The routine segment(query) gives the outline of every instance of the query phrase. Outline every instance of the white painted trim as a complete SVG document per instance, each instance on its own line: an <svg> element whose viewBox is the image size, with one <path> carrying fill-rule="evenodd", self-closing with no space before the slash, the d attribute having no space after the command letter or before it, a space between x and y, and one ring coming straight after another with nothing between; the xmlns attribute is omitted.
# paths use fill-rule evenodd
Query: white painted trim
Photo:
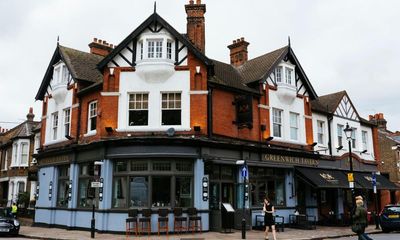
<svg viewBox="0 0 400 240"><path fill-rule="evenodd" d="M88 132L82 136L86 137L91 136L92 136L96 135L97 131L95 130Z"/></svg>
<svg viewBox="0 0 400 240"><path fill-rule="evenodd" d="M119 96L122 95L118 92L101 92L101 96Z"/></svg>
<svg viewBox="0 0 400 240"><path fill-rule="evenodd" d="M78 108L79 107L79 103L75 103L77 104L74 104L70 107L73 108Z"/></svg>
<svg viewBox="0 0 400 240"><path fill-rule="evenodd" d="M199 90L195 90L193 91L189 91L189 94L193 95L191 94L195 95L208 94L208 92L206 89L205 91Z"/></svg>
<svg viewBox="0 0 400 240"><path fill-rule="evenodd" d="M46 146L62 142L68 140L64 138L65 139L60 139L48 141L47 143L43 144L43 146Z"/></svg>
<svg viewBox="0 0 400 240"><path fill-rule="evenodd" d="M9 177L2 177L4 178L0 178L0 182L2 182L9 181Z"/></svg>
<svg viewBox="0 0 400 240"><path fill-rule="evenodd" d="M270 106L262 104L260 104L259 103L258 108L266 109L269 110L270 108Z"/></svg>
<svg viewBox="0 0 400 240"><path fill-rule="evenodd" d="M304 118L308 119L312 119L312 116L308 115L304 115Z"/></svg>
<svg viewBox="0 0 400 240"><path fill-rule="evenodd" d="M161 132L165 131L170 128L174 128L176 132L177 131L190 131L193 129L177 126L167 126L162 128L158 127L150 127L144 126L146 127L137 128L139 127L123 128L116 129L117 132L135 132L133 131L139 132L137 131L144 132Z"/></svg>

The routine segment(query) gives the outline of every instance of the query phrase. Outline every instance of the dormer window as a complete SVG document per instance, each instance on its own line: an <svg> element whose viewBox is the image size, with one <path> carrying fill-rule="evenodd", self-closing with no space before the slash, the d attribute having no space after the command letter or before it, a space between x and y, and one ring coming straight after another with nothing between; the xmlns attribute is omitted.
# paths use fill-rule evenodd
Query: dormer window
<svg viewBox="0 0 400 240"><path fill-rule="evenodd" d="M67 84L70 76L69 72L66 66L63 62L60 61L60 62L55 65L54 64L53 79L53 85L63 84Z"/></svg>
<svg viewBox="0 0 400 240"><path fill-rule="evenodd" d="M282 67L277 67L276 70L276 82L282 82Z"/></svg>
<svg viewBox="0 0 400 240"><path fill-rule="evenodd" d="M143 42L140 42L140 58L142 61L143 57Z"/></svg>
<svg viewBox="0 0 400 240"><path fill-rule="evenodd" d="M161 40L148 40L147 45L148 43L148 58L162 58L162 45L163 41Z"/></svg>
<svg viewBox="0 0 400 240"><path fill-rule="evenodd" d="M172 42L168 41L167 44L167 57L168 59L172 59Z"/></svg>

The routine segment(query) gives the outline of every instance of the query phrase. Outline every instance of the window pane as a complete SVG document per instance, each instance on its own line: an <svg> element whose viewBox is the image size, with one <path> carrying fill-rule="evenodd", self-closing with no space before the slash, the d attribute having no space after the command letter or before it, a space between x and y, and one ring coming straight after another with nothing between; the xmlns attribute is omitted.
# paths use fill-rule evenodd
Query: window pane
<svg viewBox="0 0 400 240"><path fill-rule="evenodd" d="M176 180L176 194L175 192L176 200L176 204L175 202L176 207L189 207L191 206L192 198L192 190L191 177L177 177Z"/></svg>
<svg viewBox="0 0 400 240"><path fill-rule="evenodd" d="M114 172L123 172L127 171L127 162L125 161L116 161L114 167L115 165Z"/></svg>
<svg viewBox="0 0 400 240"><path fill-rule="evenodd" d="M148 125L148 110L131 110L133 111L129 111L129 126L144 126Z"/></svg>
<svg viewBox="0 0 400 240"><path fill-rule="evenodd" d="M133 160L135 161L131 161L131 171L147 171L148 169L148 165L147 161L139 161Z"/></svg>
<svg viewBox="0 0 400 240"><path fill-rule="evenodd" d="M161 207L170 206L170 196L171 194L170 189L171 185L171 181L169 176L164 176L166 177L153 177L152 180L152 207Z"/></svg>
<svg viewBox="0 0 400 240"><path fill-rule="evenodd" d="M181 110L162 110L162 125L181 125Z"/></svg>
<svg viewBox="0 0 400 240"><path fill-rule="evenodd" d="M113 184L113 192L112 207L115 208L126 208L127 206L127 188L126 177L114 177Z"/></svg>
<svg viewBox="0 0 400 240"><path fill-rule="evenodd" d="M148 207L148 194L149 188L148 177L131 177L130 180L130 187L129 185L130 193L130 200L129 207Z"/></svg>
<svg viewBox="0 0 400 240"><path fill-rule="evenodd" d="M275 202L277 206L281 206L285 205L284 190L284 180L282 179L278 180L276 180L275 193L276 197Z"/></svg>
<svg viewBox="0 0 400 240"><path fill-rule="evenodd" d="M62 207L67 207L68 205L68 196L69 184L69 180L67 179L59 179L58 183L57 196L57 206Z"/></svg>
<svg viewBox="0 0 400 240"><path fill-rule="evenodd" d="M171 163L169 162L154 162L153 165L153 170L156 171L171 171Z"/></svg>
<svg viewBox="0 0 400 240"><path fill-rule="evenodd" d="M90 201L87 194L89 185L89 179L80 179L79 182L79 190L78 188L79 194L79 207L91 207L91 205L92 201Z"/></svg>
<svg viewBox="0 0 400 240"><path fill-rule="evenodd" d="M190 162L178 161L180 162L176 162L176 170L178 171L182 171L191 172L193 168L192 167L192 163Z"/></svg>

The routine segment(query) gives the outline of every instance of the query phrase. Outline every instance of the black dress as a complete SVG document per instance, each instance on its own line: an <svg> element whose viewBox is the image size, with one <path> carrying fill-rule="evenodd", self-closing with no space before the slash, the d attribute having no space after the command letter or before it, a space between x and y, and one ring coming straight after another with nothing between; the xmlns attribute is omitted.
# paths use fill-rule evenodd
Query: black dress
<svg viewBox="0 0 400 240"><path fill-rule="evenodd" d="M273 218L273 214L271 213L265 212L264 221L264 225L266 226L270 226L275 225ZM273 205L271 204L268 205L264 204L266 211L272 211L272 209Z"/></svg>

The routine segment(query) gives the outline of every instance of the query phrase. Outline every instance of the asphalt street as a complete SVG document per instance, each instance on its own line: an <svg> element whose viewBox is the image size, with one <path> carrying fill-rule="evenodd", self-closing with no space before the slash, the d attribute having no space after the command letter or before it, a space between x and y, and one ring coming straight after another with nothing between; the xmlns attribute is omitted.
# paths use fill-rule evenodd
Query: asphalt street
<svg viewBox="0 0 400 240"><path fill-rule="evenodd" d="M400 239L400 232L395 232L397 233L377 234L372 234L368 236L374 240L396 240ZM345 240L355 240L359 238L356 236L353 237L339 238L336 239Z"/></svg>

